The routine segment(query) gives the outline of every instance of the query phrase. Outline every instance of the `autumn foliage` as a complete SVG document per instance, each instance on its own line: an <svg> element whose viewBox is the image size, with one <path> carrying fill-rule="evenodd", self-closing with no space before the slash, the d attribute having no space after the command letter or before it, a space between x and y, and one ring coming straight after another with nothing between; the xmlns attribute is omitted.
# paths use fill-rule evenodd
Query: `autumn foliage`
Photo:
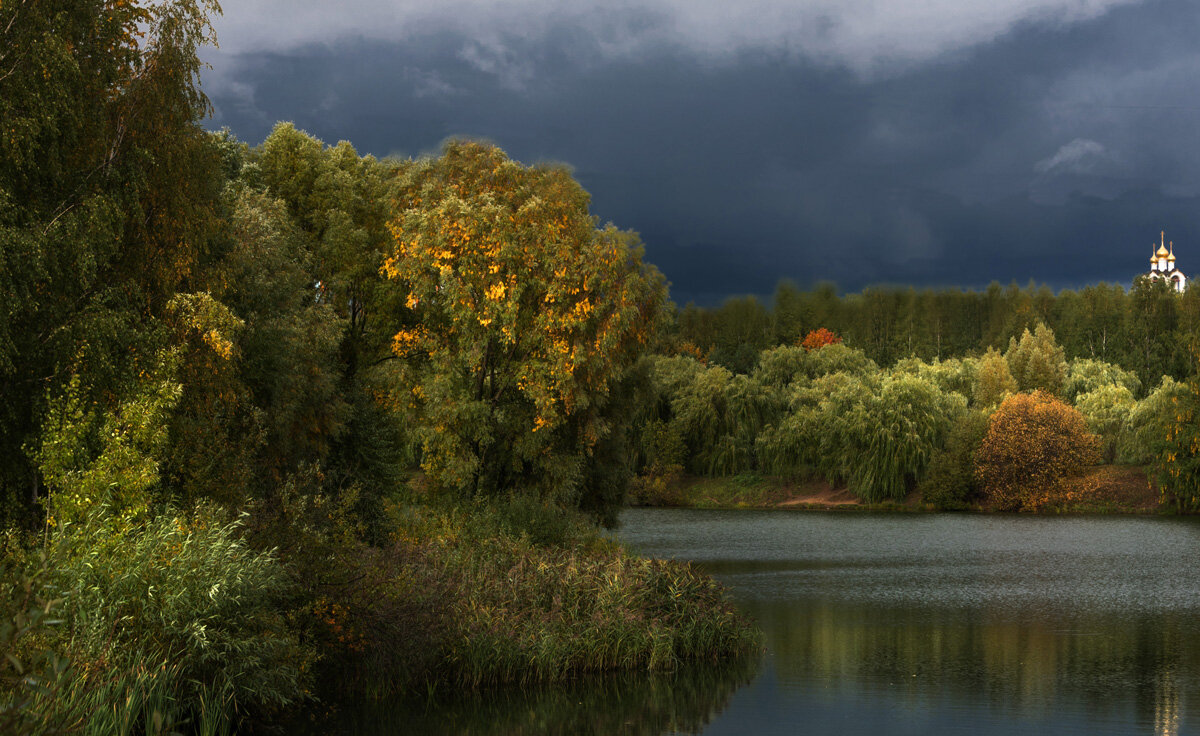
<svg viewBox="0 0 1200 736"><path fill-rule="evenodd" d="M423 467L439 485L481 493L523 484L545 486L569 497L579 486L584 459L610 432L604 412L611 385L631 365L655 333L666 288L658 270L641 262L641 248L634 234L598 225L588 210L589 197L565 168L554 166L525 167L491 145L462 141L449 143L441 157L415 165L401 181L397 216L388 224L395 246L381 272L408 290L403 302L416 323L396 331L391 348L405 363L414 388L412 404L423 427Z"/></svg>
<svg viewBox="0 0 1200 736"><path fill-rule="evenodd" d="M1099 441L1088 429L1087 422L1078 411L1042 390L1029 394L1016 394L1004 400L991 418L983 442L975 456L974 473L987 500L1000 510L1035 510L1048 504L1077 499L1063 497L1071 492L1064 481L1081 472L1084 467L1099 462Z"/></svg>
<svg viewBox="0 0 1200 736"><path fill-rule="evenodd" d="M810 331L803 339L799 345L808 351L811 351L842 342L842 338L826 328L823 327L818 329Z"/></svg>

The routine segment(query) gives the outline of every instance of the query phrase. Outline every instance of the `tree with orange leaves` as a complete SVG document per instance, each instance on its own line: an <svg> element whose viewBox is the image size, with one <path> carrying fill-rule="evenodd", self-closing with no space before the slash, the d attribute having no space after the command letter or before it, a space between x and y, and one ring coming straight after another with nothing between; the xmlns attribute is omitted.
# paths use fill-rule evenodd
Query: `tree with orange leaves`
<svg viewBox="0 0 1200 736"><path fill-rule="evenodd" d="M822 327L808 333L800 343L800 346L809 351L817 350L829 345L841 343L843 339L826 328Z"/></svg>
<svg viewBox="0 0 1200 736"><path fill-rule="evenodd" d="M1086 419L1077 410L1045 391L1011 395L1003 401L990 419L985 437L975 456L974 473L986 497L1001 510L1035 510L1061 498L1064 480L1083 471L1083 467L1100 462L1099 439L1089 431Z"/></svg>
<svg viewBox="0 0 1200 736"><path fill-rule="evenodd" d="M397 214L389 226L396 245L382 267L384 274L408 291L403 301L415 318L393 336L393 353L400 358L422 431L423 467L436 484L478 495L521 487L538 488L566 501L578 501L585 488L591 452L614 430L605 410L612 401L612 385L630 367L655 333L665 297L665 283L656 269L642 262L637 236L610 226L600 227L588 210L589 196L563 166L521 166L492 145L458 140L447 145L441 157L418 163L403 174Z"/></svg>

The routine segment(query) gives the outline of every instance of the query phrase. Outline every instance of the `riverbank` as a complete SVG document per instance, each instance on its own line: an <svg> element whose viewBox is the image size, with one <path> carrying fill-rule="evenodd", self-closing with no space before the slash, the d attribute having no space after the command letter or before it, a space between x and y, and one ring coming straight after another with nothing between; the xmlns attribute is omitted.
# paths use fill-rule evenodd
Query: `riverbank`
<svg viewBox="0 0 1200 736"><path fill-rule="evenodd" d="M8 536L0 581L0 698L0 732L17 736L66 731L88 734L140 734L138 723L160 723L145 733L228 733L300 714L315 714L347 698L379 698L468 692L494 685L568 682L586 673L671 672L689 663L726 663L754 657L763 647L759 630L738 611L724 586L686 561L651 559L628 550L577 512L522 496L467 503L431 498L397 498L385 505L372 544L364 543L345 510L354 500L305 499L253 517L208 505L188 514L165 509L116 531L99 516L50 535L44 550ZM203 637L177 627L176 621L195 621Z"/></svg>
<svg viewBox="0 0 1200 736"><path fill-rule="evenodd" d="M679 474L667 478L637 479L630 490L629 505L635 507L726 509L779 509L841 511L876 511L931 512L940 510L924 501L919 486L902 500L871 504L864 503L843 485L834 485L822 479L799 480L774 476L746 474L715 478ZM1142 515L1160 513L1160 492L1141 466L1101 465L1090 468L1081 476L1068 481L1063 499L1042 509L1040 513L1098 513ZM977 501L961 511L991 514L995 509Z"/></svg>

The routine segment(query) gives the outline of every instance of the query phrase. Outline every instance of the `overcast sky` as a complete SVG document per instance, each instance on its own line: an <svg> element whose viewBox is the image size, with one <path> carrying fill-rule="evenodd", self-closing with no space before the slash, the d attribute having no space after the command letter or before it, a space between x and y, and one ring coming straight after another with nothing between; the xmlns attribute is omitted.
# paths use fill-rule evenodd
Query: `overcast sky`
<svg viewBox="0 0 1200 736"><path fill-rule="evenodd" d="M1193 0L614 0L603 2L444 0L236 0L216 23L221 49L208 51L204 87L216 108L211 127L229 126L241 139L258 144L278 120L287 120L329 143L349 139L362 154L413 156L433 151L450 135L489 138L521 162L566 161L593 196L593 214L642 234L649 259L667 274L675 300L713 304L729 294L770 294L781 277L805 286L831 279L846 291L878 283L980 287L993 280L1078 286L1103 280L1127 283L1144 268L1161 229L1176 243L1180 269L1200 276L1200 5Z"/></svg>

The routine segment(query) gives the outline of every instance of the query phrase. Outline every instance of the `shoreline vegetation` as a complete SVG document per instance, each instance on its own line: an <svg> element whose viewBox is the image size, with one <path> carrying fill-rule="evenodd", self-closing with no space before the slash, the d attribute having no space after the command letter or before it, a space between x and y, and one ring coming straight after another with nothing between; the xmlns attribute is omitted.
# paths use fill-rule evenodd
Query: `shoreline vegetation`
<svg viewBox="0 0 1200 736"><path fill-rule="evenodd" d="M568 679L589 671L663 672L687 662L729 661L761 651L761 638L717 583L686 563L641 559L604 537L628 497L734 503L784 492L770 478L812 478L873 508L904 505L915 490L936 508L1041 511L1134 505L1139 466L1154 480L1163 509L1200 512L1200 389L1195 352L1200 327L1200 289L1177 294L1161 281L1067 292L994 286L985 292L876 290L841 297L828 284L804 293L784 283L769 311L750 298L709 310L671 304L665 277L645 259L638 235L601 222L566 165L517 163L493 144L452 139L437 154L414 160L361 156L348 141L331 146L284 122L257 146L202 128L210 109L199 87L200 48L213 41L213 0L86 2L0 3L7 54L0 57L0 492L0 732L7 734L228 734L337 698Z"/></svg>
<svg viewBox="0 0 1200 736"><path fill-rule="evenodd" d="M682 475L650 489L645 483L637 483L630 489L629 504L630 508L657 508L732 509L816 511L938 513L947 510L923 499L919 489L898 500L887 500L874 504L863 502L844 485L836 487L825 480L798 481L785 478L748 474L721 478ZM1142 466L1097 466L1087 469L1080 480L1096 489L1090 498L1026 513L1071 514L1155 515L1174 512L1161 508L1160 494ZM1001 513L981 502L952 510L967 513Z"/></svg>

